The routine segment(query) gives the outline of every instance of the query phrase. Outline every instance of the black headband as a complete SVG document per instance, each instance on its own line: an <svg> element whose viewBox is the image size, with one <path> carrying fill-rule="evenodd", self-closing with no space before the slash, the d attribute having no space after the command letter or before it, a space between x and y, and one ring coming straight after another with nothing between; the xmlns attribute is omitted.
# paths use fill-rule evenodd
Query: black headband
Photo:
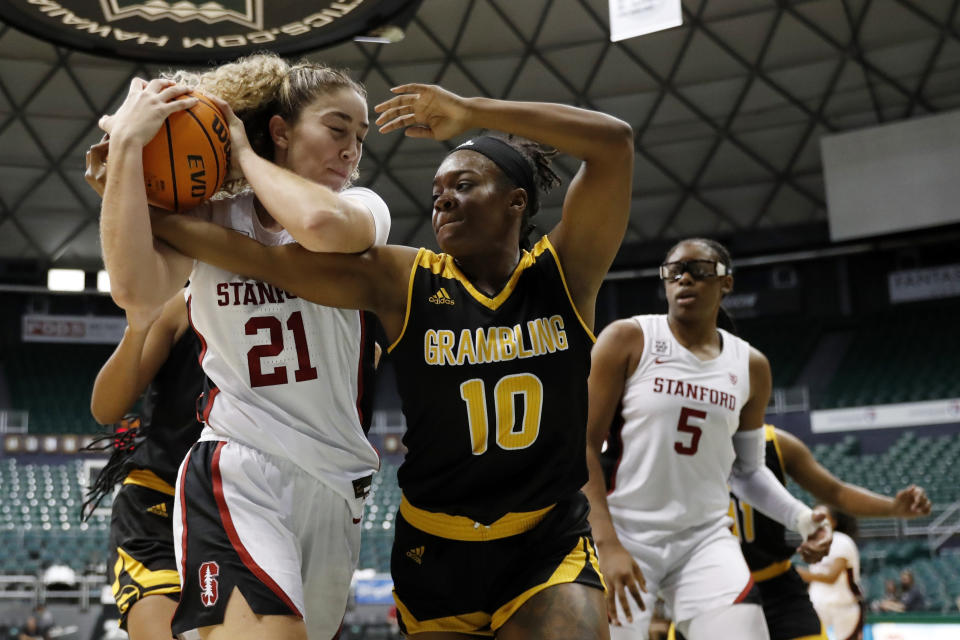
<svg viewBox="0 0 960 640"><path fill-rule="evenodd" d="M491 136L480 136L466 141L457 146L453 151L470 150L484 155L496 164L506 176L518 186L526 190L531 201L537 196L532 168L523 155L512 146L499 138Z"/></svg>

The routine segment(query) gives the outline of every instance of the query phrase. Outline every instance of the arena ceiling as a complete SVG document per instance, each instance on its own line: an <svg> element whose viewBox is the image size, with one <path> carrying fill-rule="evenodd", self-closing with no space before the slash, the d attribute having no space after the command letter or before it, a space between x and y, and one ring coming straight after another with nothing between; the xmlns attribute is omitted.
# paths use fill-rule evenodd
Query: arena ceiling
<svg viewBox="0 0 960 640"><path fill-rule="evenodd" d="M960 103L960 0L684 0L684 26L615 44L608 41L608 0L425 0L400 44L349 43L309 56L350 68L368 87L371 105L387 97L389 86L411 81L434 82L461 94L564 102L607 111L631 123L636 134L636 167L628 243L659 241L690 234L728 236L757 230L778 233L827 219L818 139L825 135L957 108ZM97 224L98 198L82 181L83 151L100 136L95 126L99 115L116 107L133 75L155 75L157 68L59 49L0 23L0 260L33 259L44 265L97 268L100 264ZM393 213L392 242L431 245L429 182L447 146L436 142L370 134L361 167L362 181L384 195ZM547 229L558 219L560 194L552 195L536 221ZM566 180L577 166L567 157L558 162Z"/></svg>

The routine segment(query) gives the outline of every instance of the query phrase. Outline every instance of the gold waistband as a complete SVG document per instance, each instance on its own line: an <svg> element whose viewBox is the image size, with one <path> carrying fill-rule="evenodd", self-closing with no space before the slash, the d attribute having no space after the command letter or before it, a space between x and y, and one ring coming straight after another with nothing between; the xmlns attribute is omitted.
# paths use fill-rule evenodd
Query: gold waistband
<svg viewBox="0 0 960 640"><path fill-rule="evenodd" d="M542 521L554 505L536 511L508 513L489 525L478 523L465 516L457 516L424 510L414 506L402 495L400 513L406 521L416 528L435 536L462 541L480 541L493 540L513 536L530 530Z"/></svg>
<svg viewBox="0 0 960 640"><path fill-rule="evenodd" d="M771 564L762 569L752 572L752 576L755 582L759 582L771 579L786 573L792 566L791 561L788 559L783 561Z"/></svg>
<svg viewBox="0 0 960 640"><path fill-rule="evenodd" d="M135 469L130 472L123 481L124 486L131 484L145 487L172 496L176 493L174 487L162 479L153 472L145 469Z"/></svg>

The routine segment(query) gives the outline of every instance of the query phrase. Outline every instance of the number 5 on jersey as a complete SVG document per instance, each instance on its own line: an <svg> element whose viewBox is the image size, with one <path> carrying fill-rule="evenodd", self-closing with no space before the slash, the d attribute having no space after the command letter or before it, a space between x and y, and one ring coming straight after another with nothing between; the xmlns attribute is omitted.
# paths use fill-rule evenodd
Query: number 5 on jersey
<svg viewBox="0 0 960 640"><path fill-rule="evenodd" d="M496 442L504 450L524 449L533 444L539 433L543 396L543 385L539 378L531 373L507 375L498 381L494 389L494 403L496 415ZM460 384L461 397L467 405L468 423L473 454L480 455L486 452L488 439L488 422L485 384L482 379L476 378ZM514 428L519 423L516 419L515 400L519 396L523 401L523 413L519 422L520 430Z"/></svg>
<svg viewBox="0 0 960 640"><path fill-rule="evenodd" d="M682 432L692 434L688 442L678 441L674 442L674 448L677 453L683 455L693 455L697 452L699 443L702 433L702 428L688 423L691 418L702 420L706 419L707 415L704 411L683 407L679 419L677 428L678 432Z"/></svg>

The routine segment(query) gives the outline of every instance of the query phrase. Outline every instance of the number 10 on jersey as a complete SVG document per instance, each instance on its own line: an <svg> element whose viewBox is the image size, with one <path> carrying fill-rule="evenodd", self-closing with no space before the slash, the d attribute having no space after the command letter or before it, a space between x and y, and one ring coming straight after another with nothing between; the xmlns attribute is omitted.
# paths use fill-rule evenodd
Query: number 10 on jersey
<svg viewBox="0 0 960 640"><path fill-rule="evenodd" d="M496 416L496 442L504 450L524 449L533 444L539 433L542 410L543 394L543 385L539 378L532 374L524 373L505 376L498 381L494 388L494 404ZM461 397L466 404L472 451L474 455L481 455L487 451L489 424L487 413L486 391L484 380L476 378L460 384ZM523 411L519 422L516 418L515 400L518 396L522 399ZM515 428L519 423L520 429Z"/></svg>

